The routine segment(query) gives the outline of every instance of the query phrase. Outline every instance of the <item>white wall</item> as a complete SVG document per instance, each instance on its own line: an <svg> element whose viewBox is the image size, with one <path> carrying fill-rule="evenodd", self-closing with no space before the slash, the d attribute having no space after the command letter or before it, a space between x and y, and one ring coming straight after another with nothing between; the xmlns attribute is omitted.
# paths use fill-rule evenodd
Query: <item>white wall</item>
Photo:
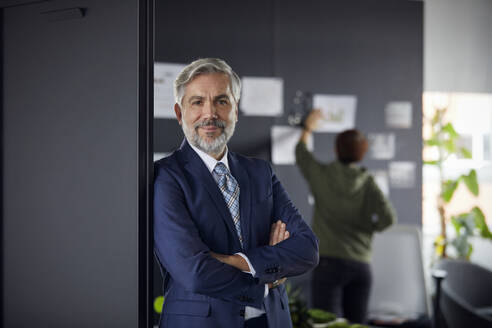
<svg viewBox="0 0 492 328"><path fill-rule="evenodd" d="M469 92L492 92L492 0L425 0L424 7L424 91Z"/></svg>

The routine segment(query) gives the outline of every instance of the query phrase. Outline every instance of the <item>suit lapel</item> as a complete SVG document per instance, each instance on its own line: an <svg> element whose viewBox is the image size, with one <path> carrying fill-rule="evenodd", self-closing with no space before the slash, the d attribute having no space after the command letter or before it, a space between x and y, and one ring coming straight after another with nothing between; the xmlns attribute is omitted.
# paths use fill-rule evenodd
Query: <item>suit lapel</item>
<svg viewBox="0 0 492 328"><path fill-rule="evenodd" d="M252 189L250 187L250 179L247 172L244 168L239 162L237 157L234 153L228 152L228 160L232 175L234 176L237 181L239 185L240 191L240 197L239 201L240 209L240 221L243 240L243 246L245 250L249 249L250 245L250 235L249 237L250 226L251 195L250 193Z"/></svg>
<svg viewBox="0 0 492 328"><path fill-rule="evenodd" d="M239 239L229 210L223 196L209 170L198 155L189 145L185 139L180 148L182 152L184 160L184 168L193 175L194 179L203 182L200 184L205 187L220 215L226 225L235 238L238 249L241 249Z"/></svg>

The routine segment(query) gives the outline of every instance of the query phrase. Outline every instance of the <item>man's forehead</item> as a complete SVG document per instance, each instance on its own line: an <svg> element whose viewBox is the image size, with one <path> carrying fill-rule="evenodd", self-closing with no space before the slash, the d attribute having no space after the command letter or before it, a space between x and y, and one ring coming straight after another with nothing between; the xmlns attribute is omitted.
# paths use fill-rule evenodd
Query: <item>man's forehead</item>
<svg viewBox="0 0 492 328"><path fill-rule="evenodd" d="M204 91L216 89L221 89L225 90L230 91L231 85L229 78L226 74L218 73L209 73L205 74L201 74L196 76L185 85L185 92L188 90L204 90Z"/></svg>

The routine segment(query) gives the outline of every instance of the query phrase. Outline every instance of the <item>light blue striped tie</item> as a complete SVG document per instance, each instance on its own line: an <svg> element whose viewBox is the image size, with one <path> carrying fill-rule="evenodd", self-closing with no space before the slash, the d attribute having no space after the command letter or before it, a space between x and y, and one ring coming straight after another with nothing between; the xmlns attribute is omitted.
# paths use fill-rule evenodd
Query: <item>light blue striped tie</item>
<svg viewBox="0 0 492 328"><path fill-rule="evenodd" d="M218 162L215 167L213 171L213 175L222 193L230 212L242 247L243 243L240 224L239 197L240 192L238 183L235 179L230 173L224 163Z"/></svg>

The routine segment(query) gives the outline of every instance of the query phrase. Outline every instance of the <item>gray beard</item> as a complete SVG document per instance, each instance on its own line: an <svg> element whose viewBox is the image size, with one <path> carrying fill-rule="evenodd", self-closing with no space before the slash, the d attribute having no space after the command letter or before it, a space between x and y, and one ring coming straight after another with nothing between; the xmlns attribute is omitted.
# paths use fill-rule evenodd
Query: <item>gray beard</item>
<svg viewBox="0 0 492 328"><path fill-rule="evenodd" d="M201 125L203 123L198 123L193 126L193 129L190 129L186 124L184 120L182 122L182 128L186 138L188 142L202 151L212 156L216 156L221 154L224 150L227 143L233 135L235 128L235 121L233 118L228 126L225 121L217 120L213 120L215 126L217 126L222 129L222 133L217 137L210 142L207 141L199 135L197 130Z"/></svg>

